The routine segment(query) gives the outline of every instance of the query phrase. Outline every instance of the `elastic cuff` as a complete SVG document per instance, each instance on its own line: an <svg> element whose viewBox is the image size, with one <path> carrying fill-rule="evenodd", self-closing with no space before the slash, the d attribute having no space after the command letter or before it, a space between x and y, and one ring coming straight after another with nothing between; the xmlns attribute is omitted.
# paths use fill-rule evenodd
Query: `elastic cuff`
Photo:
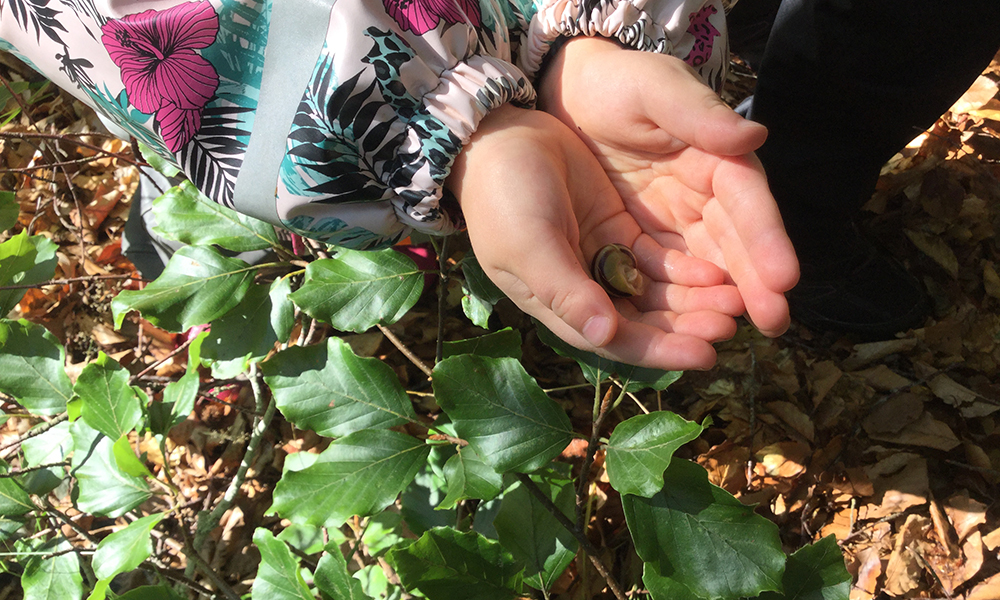
<svg viewBox="0 0 1000 600"><path fill-rule="evenodd" d="M441 74L439 85L421 98L421 107L407 125L405 141L399 147L400 164L391 177L390 184L396 194L393 204L400 221L405 225L426 233L439 234L451 233L460 224L461 216L444 211L441 200L444 182L456 157L468 142L482 120L490 111L508 102L525 107L533 106L536 97L534 89L524 74L511 63L490 56L474 56Z"/></svg>

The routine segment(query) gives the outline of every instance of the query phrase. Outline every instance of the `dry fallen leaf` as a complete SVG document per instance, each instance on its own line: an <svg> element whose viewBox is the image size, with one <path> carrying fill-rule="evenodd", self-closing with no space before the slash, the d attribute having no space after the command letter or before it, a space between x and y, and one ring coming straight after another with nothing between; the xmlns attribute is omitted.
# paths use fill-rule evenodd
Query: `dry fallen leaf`
<svg viewBox="0 0 1000 600"><path fill-rule="evenodd" d="M916 540L923 537L925 529L930 525L928 519L919 515L909 515L897 535L893 551L889 559L886 569L886 577L884 591L893 596L901 596L919 587L923 569L910 547Z"/></svg>
<svg viewBox="0 0 1000 600"><path fill-rule="evenodd" d="M795 431L811 442L815 440L815 431L813 423L810 417L803 412L800 408L793 403L781 401L766 403L766 409Z"/></svg>
<svg viewBox="0 0 1000 600"><path fill-rule="evenodd" d="M918 455L910 453L896 453L866 468L866 473L872 481L876 501L859 509L859 518L864 520L880 518L901 512L911 507L926 504L930 493L926 459Z"/></svg>
<svg viewBox="0 0 1000 600"><path fill-rule="evenodd" d="M996 600L1000 599L1000 573L997 573L975 587L966 595L965 600Z"/></svg>
<svg viewBox="0 0 1000 600"><path fill-rule="evenodd" d="M908 425L918 420L924 411L924 401L915 393L903 393L889 398L884 402L874 408L869 416L865 418L862 424L866 432L871 436L882 435L894 435Z"/></svg>
<svg viewBox="0 0 1000 600"><path fill-rule="evenodd" d="M969 497L968 491L964 489L946 499L944 509L958 537L958 541L961 542L981 525L986 523L986 512L987 506Z"/></svg>
<svg viewBox="0 0 1000 600"><path fill-rule="evenodd" d="M900 444L933 448L946 451L950 451L959 445L960 441L946 424L936 419L925 411L917 420L909 424L897 433L888 435L882 433L870 434L872 439Z"/></svg>

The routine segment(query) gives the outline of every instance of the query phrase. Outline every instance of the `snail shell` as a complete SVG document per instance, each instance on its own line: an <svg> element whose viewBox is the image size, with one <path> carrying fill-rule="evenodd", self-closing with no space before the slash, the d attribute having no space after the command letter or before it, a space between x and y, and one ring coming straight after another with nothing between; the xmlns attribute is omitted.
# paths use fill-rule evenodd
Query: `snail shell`
<svg viewBox="0 0 1000 600"><path fill-rule="evenodd" d="M638 270L636 256L630 248L622 244L614 243L602 247L594 257L591 270L593 278L613 297L625 298L640 295L645 292L648 282L647 278Z"/></svg>

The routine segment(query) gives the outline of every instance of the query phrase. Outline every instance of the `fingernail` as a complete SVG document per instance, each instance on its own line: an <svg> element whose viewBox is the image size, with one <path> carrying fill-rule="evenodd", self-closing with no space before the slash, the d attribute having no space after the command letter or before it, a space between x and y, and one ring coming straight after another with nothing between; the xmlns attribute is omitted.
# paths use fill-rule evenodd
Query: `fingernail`
<svg viewBox="0 0 1000 600"><path fill-rule="evenodd" d="M597 347L601 347L608 343L611 330L611 323L610 319L604 316L593 316L584 325L582 333L586 340L591 344Z"/></svg>

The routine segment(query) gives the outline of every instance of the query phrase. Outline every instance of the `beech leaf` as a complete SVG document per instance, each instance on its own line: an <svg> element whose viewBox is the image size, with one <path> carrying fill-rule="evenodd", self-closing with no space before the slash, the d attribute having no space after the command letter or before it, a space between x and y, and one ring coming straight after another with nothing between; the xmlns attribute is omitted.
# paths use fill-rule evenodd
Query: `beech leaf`
<svg viewBox="0 0 1000 600"><path fill-rule="evenodd" d="M152 554L152 547L150 531L166 516L164 512L140 518L124 528L109 535L99 543L93 557L93 567L95 576L99 579L108 580L119 574L136 569L142 562Z"/></svg>
<svg viewBox="0 0 1000 600"><path fill-rule="evenodd" d="M80 374L74 389L82 401L81 418L91 427L113 440L117 440L137 426L142 418L142 408L138 396L129 384L129 373L115 360L100 352L97 360L87 365Z"/></svg>
<svg viewBox="0 0 1000 600"><path fill-rule="evenodd" d="M18 321L0 320L0 391L13 397L24 407L37 415L54 415L66 410L66 405L73 395L72 385L65 371L65 349L57 339L43 327L24 320Z"/></svg>
<svg viewBox="0 0 1000 600"><path fill-rule="evenodd" d="M23 600L79 600L83 594L83 586L78 555L72 551L72 546L62 537L58 543L54 541L34 548L33 555L24 563L24 571L21 576L21 584L24 593ZM45 554L59 554L45 559Z"/></svg>
<svg viewBox="0 0 1000 600"><path fill-rule="evenodd" d="M261 562L252 586L251 599L256 600L316 600L301 575L298 561L292 554L285 542L275 538L271 532L263 528L259 528L254 531L253 540L261 555Z"/></svg>
<svg viewBox="0 0 1000 600"><path fill-rule="evenodd" d="M265 380L274 394L276 405L288 421L300 428L315 431L321 435L333 437L344 436L365 429L388 428L417 418L416 413L395 372L383 361L373 358L359 358L341 338L332 337L324 344L304 347L296 346L280 352L263 365Z"/></svg>
<svg viewBox="0 0 1000 600"><path fill-rule="evenodd" d="M664 488L650 499L632 495L623 496L623 506L628 526L639 555L645 563L656 563L656 572L685 586L698 596L705 598L730 598L753 597L765 591L782 591L781 579L785 563L777 527L725 491L709 483L707 472L700 466L685 460L672 461L664 473Z"/></svg>
<svg viewBox="0 0 1000 600"><path fill-rule="evenodd" d="M153 229L168 239L176 240L189 245L217 245L236 252L258 250L280 245L273 226L264 222L236 212L207 198L190 181L185 181L172 188L153 202L153 211L157 224Z"/></svg>
<svg viewBox="0 0 1000 600"><path fill-rule="evenodd" d="M504 492L499 511L494 520L499 542L517 559L524 563L526 582L536 587L548 589L566 568L575 556L579 544L573 536L539 500L533 496L523 484L518 483ZM573 520L575 493L571 480L542 480L535 483L539 488L567 518Z"/></svg>
<svg viewBox="0 0 1000 600"><path fill-rule="evenodd" d="M111 303L116 328L120 328L125 315L132 310L138 311L143 317L158 327L173 332L182 332L193 326L209 323L226 313L240 302L252 283L256 267L252 267L238 259L225 257L210 247L196 246L184 246L172 256L161 275L142 290L134 291L128 290L120 292Z"/></svg>
<svg viewBox="0 0 1000 600"><path fill-rule="evenodd" d="M313 261L306 269L305 281L299 289L290 295L291 300L311 317L330 324L340 331L363 332L380 323L388 324L399 320L416 302L423 290L424 275L411 259L391 249L367 252L343 250L335 258Z"/></svg>
<svg viewBox="0 0 1000 600"><path fill-rule="evenodd" d="M331 598L338 600L369 600L369 596L363 592L361 582L350 575L347 568L347 563L337 544L333 543L329 545L318 563L314 577L315 584L320 591Z"/></svg>
<svg viewBox="0 0 1000 600"><path fill-rule="evenodd" d="M363 430L336 440L310 465L300 470L290 470L286 467L285 472L276 486L271 511L295 523L337 528L353 515L370 516L389 506L409 483L426 460L430 447L415 438L390 430Z"/></svg>
<svg viewBox="0 0 1000 600"><path fill-rule="evenodd" d="M426 532L416 541L390 551L387 556L406 590L417 589L430 600L507 600L519 595L521 588L521 567L499 543L490 540L475 532L461 533L451 528L435 528Z"/></svg>
<svg viewBox="0 0 1000 600"><path fill-rule="evenodd" d="M547 396L516 359L508 358L495 359L473 355L460 355L443 360L435 366L432 377L435 397L443 410L450 417L459 436L467 441L480 457L497 472L532 472L542 467L558 455L572 439L572 425L562 408Z"/></svg>
<svg viewBox="0 0 1000 600"><path fill-rule="evenodd" d="M502 476L485 463L470 446L458 450L445 464L443 470L447 483L448 492L445 498L437 508L441 510L448 510L454 508L458 501L471 498L489 501L497 497L503 489L503 481Z"/></svg>
<svg viewBox="0 0 1000 600"><path fill-rule="evenodd" d="M77 508L82 512L117 517L140 505L153 495L144 479L124 473L117 465L114 455L112 441L89 426L81 419L72 423L70 430L72 434L74 450L71 473L76 478L78 495L76 499Z"/></svg>
<svg viewBox="0 0 1000 600"><path fill-rule="evenodd" d="M703 430L702 426L686 420L671 412L661 411L645 415L637 415L616 426L607 445L606 466L611 485L622 494L632 494L647 497L655 495L663 486L663 473L670 464L674 452L682 445L698 437Z"/></svg>
<svg viewBox="0 0 1000 600"><path fill-rule="evenodd" d="M784 594L766 592L760 596L760 600L847 600L850 594L852 577L846 568L844 558L834 536L830 535L811 545L805 546L789 556L783 578Z"/></svg>

